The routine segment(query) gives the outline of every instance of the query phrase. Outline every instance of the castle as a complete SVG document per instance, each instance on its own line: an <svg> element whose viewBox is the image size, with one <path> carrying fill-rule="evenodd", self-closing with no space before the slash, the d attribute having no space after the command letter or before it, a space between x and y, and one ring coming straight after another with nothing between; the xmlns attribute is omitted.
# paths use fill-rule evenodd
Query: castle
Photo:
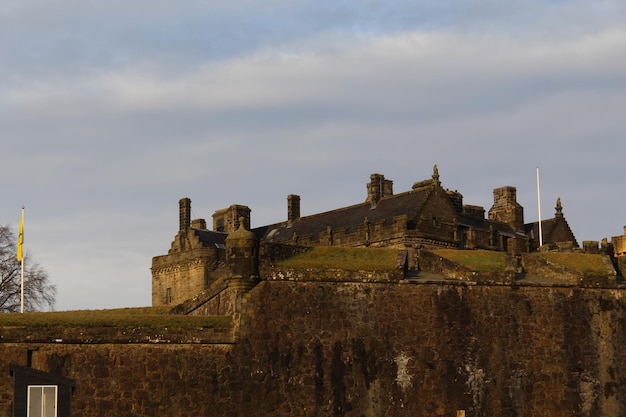
<svg viewBox="0 0 626 417"><path fill-rule="evenodd" d="M238 204L215 212L211 231L203 219L191 219L191 200L180 199L179 229L167 255L153 258L153 303L172 314L183 314L185 326L168 325L163 316L147 325L49 325L0 325L0 417L25 416L37 392L57 398L57 416L86 415L102 417L163 415L199 417L209 415L265 417L269 416L336 417L424 416L585 417L626 415L626 352L623 348L626 337L626 285L607 255L609 244L620 261L626 259L626 235L602 243L601 255L596 241L578 244L564 217L562 204L558 199L554 218L542 221L542 247L538 245L539 224L525 222L514 187L496 188L491 210L464 204L460 193L442 188L436 167L431 178L417 183L408 191L394 195L391 181L376 173L370 177L365 202L312 216L300 216L300 197L289 195L286 221L250 229L250 208ZM352 269L349 263L318 268L280 262L303 252L345 252L396 257L396 268ZM476 258L495 257L507 265L494 272L467 268L444 255L472 254L471 249L483 249ZM563 258L585 258L601 265L590 272L557 261ZM537 253L542 252L593 252L597 254ZM467 249L463 251L441 251L437 248ZM372 247L381 249L348 249L344 247Z"/></svg>
<svg viewBox="0 0 626 417"><path fill-rule="evenodd" d="M506 186L493 190L494 202L487 214L484 207L464 204L462 193L442 188L436 164L431 178L415 183L409 191L394 194L392 181L379 174L372 174L366 186L367 196L364 202L330 211L308 216L300 216L300 196L291 194L287 197L287 219L283 222L250 229L250 207L236 204L213 213L213 228L209 230L204 219L191 219L191 200L185 197L179 201L179 229L167 255L153 257L152 262L152 306L179 304L204 291L214 282L232 276L254 279L258 278L259 253L271 245L360 247L382 247L406 250L410 253L419 248L487 249L515 254L537 251L539 247L539 222L524 223L524 208L517 202L516 187ZM542 220L543 248L567 250L578 248L578 243L563 214L562 203L558 198L554 218ZM417 268L411 256L407 256L407 269Z"/></svg>

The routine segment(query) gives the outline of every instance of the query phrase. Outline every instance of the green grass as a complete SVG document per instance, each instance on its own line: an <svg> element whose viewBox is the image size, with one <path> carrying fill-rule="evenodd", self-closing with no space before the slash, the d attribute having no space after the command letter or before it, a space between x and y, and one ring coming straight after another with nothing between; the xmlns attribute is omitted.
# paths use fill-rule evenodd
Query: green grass
<svg viewBox="0 0 626 417"><path fill-rule="evenodd" d="M576 253L563 253L543 252L537 254L551 261L579 271L586 274L607 274L607 268L601 255Z"/></svg>
<svg viewBox="0 0 626 417"><path fill-rule="evenodd" d="M387 271L395 270L397 260L398 250L394 249L376 248L357 248L337 247L320 246L312 248L306 252L278 262L276 266L297 269L342 269L346 270Z"/></svg>
<svg viewBox="0 0 626 417"><path fill-rule="evenodd" d="M226 316L198 316L168 315L169 307L145 307L141 308L131 308L100 310L84 310L53 312L5 313L0 314L0 327L15 326L50 327L56 326L79 327L107 327L130 328L142 327L155 328L178 328L182 329L203 328L227 328L231 326L231 318Z"/></svg>
<svg viewBox="0 0 626 417"><path fill-rule="evenodd" d="M442 257L479 272L494 273L504 272L506 268L506 253L502 252L482 250L464 250L443 249L439 250L433 250L432 252Z"/></svg>

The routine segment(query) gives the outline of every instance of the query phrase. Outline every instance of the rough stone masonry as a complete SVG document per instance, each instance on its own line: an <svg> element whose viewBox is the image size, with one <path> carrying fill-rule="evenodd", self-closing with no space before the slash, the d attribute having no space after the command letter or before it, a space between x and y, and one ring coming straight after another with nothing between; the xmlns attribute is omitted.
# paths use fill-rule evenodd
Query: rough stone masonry
<svg viewBox="0 0 626 417"><path fill-rule="evenodd" d="M148 338L138 337L126 339L108 329L79 329L71 341L72 329L64 329L63 340L53 340L55 329L45 330L46 334L29 333L27 329L2 329L0 335L0 417L12 416L12 380L9 374L9 362L25 365L29 355L32 367L74 379L77 385L72 400L72 416L418 416L617 416L626 414L626 349L626 305L622 289L593 289L565 285L541 286L446 284L266 281L259 282L245 297L234 333L203 333L202 328L187 337L173 329Z"/></svg>

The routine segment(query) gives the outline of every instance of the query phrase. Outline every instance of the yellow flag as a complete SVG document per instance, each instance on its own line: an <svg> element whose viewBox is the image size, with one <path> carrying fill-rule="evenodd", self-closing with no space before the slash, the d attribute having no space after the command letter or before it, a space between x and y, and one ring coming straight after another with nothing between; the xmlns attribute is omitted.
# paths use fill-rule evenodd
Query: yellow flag
<svg viewBox="0 0 626 417"><path fill-rule="evenodd" d="M21 220L20 221L18 238L17 247L17 259L18 261L22 261L23 257L23 253L24 231L24 211L22 210Z"/></svg>

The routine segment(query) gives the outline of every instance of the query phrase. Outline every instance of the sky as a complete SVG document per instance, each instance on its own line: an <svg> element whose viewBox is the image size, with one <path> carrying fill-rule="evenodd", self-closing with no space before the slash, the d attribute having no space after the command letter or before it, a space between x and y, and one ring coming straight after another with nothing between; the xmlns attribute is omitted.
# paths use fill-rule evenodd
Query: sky
<svg viewBox="0 0 626 417"><path fill-rule="evenodd" d="M151 305L151 257L166 254L178 229L178 199L190 197L193 217L210 220L214 211L237 203L250 206L252 228L286 220L288 194L300 194L302 216L364 202L370 174L379 173L394 181L394 193L410 190L413 183L430 177L437 163L443 187L463 193L464 203L491 208L494 188L514 185L527 222L538 220L536 173L539 166L542 218L553 218L556 199L561 197L563 212L579 243L622 235L626 224L624 184L626 113L626 5L622 0L465 0L437 1L371 0L161 1L5 0L0 5L0 221L17 231L21 207L25 205L25 247L28 258L42 265L57 288L56 310L97 309Z"/></svg>

